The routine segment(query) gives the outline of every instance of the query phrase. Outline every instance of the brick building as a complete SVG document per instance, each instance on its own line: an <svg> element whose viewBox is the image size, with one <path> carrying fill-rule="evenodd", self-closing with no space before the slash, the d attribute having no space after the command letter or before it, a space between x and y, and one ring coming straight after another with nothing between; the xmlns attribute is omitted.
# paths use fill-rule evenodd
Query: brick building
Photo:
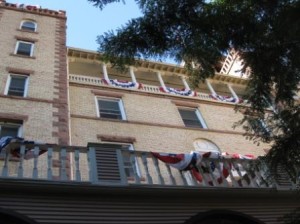
<svg viewBox="0 0 300 224"><path fill-rule="evenodd" d="M299 206L294 187L287 175L281 180L267 180L261 170L252 170L248 168L253 161L220 157L203 159L202 165L197 167L201 181L189 171L180 171L156 158L150 152L188 154L192 151L202 153L209 152L259 156L264 155L267 144L258 146L247 140L241 127L233 128L233 124L242 118L242 114L234 112L234 107L244 96L248 78L231 73L229 67L238 68L227 60L221 73L201 84L195 89L191 89L186 79L187 74L183 67L150 61L140 61L127 72L122 73L99 61L99 53L66 46L66 13L21 4L11 4L1 0L0 5L0 61L0 137L11 135L32 140L41 144L27 144L11 143L1 154L0 216L8 223L197 223L279 223L278 218Z"/></svg>

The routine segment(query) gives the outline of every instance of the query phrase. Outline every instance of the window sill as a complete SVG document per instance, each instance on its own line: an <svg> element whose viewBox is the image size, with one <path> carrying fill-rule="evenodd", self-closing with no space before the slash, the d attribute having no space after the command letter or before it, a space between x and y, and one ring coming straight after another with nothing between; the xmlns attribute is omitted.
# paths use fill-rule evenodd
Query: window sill
<svg viewBox="0 0 300 224"><path fill-rule="evenodd" d="M119 119L108 118L98 117L99 120L107 121L118 122L127 122L127 120L123 120Z"/></svg>
<svg viewBox="0 0 300 224"><path fill-rule="evenodd" d="M38 32L34 31L27 30L17 29L17 31L23 32L27 33L38 34Z"/></svg>
<svg viewBox="0 0 300 224"><path fill-rule="evenodd" d="M33 56L29 56L16 54L11 53L10 56L12 56L24 58L32 59L36 59L37 58Z"/></svg>

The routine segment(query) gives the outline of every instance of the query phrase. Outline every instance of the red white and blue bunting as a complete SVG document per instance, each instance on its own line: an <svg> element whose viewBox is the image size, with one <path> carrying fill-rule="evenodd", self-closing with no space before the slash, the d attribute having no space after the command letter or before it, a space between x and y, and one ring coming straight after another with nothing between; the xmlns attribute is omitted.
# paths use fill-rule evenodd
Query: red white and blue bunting
<svg viewBox="0 0 300 224"><path fill-rule="evenodd" d="M108 85L116 87L126 88L135 89L140 89L142 88L142 84L140 83L127 81L123 80L111 79L102 79L105 84Z"/></svg>
<svg viewBox="0 0 300 224"><path fill-rule="evenodd" d="M236 98L228 96L224 96L215 94L212 94L209 96L215 100L224 102L239 103L243 102L243 100L239 98Z"/></svg>
<svg viewBox="0 0 300 224"><path fill-rule="evenodd" d="M189 89L183 89L181 90L173 88L167 87L160 87L160 91L163 92L177 95L186 96L195 96L197 95L196 92Z"/></svg>
<svg viewBox="0 0 300 224"><path fill-rule="evenodd" d="M199 166L206 172L210 173L215 171L216 167L213 161L211 161L208 169L207 164L201 162L203 158L220 159L225 159L223 158L232 159L244 159L249 160L257 158L253 155L249 154L246 155L236 154L221 153L215 152L203 152L193 151L190 153L172 154L166 153L150 152L154 157L167 164L181 171L191 171L191 173L198 182L202 182L203 178L199 171ZM222 174L218 173L216 179L216 180L220 185L223 181L223 178L227 178L230 174L230 169L234 168L230 164L229 167L225 167L223 163L220 163L221 169ZM213 181L209 179L208 183L213 186ZM213 173L210 175L214 175Z"/></svg>

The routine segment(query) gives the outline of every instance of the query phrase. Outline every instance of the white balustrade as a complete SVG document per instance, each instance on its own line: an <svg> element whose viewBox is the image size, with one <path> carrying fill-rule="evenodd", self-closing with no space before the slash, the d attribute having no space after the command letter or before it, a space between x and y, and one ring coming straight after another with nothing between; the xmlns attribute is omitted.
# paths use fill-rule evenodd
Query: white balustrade
<svg viewBox="0 0 300 224"><path fill-rule="evenodd" d="M98 150L98 156L96 156L96 151L91 148L67 146L61 147L57 145L40 145L12 143L9 147L1 152L0 157L0 178L26 179L71 182L89 182L93 184L123 184L148 185L192 187L210 187L233 188L271 188L276 187L275 180L267 178L269 173L267 167L259 160L255 160L224 158L214 159L208 158L204 158L195 165L197 175L189 170L183 171L177 169L159 160L149 152L121 150L119 149L115 152L107 152L100 156L101 151ZM107 166L96 159L101 157L104 161L106 157L110 162Z"/></svg>
<svg viewBox="0 0 300 224"><path fill-rule="evenodd" d="M64 181L90 181L89 168L87 154L87 148L81 147L73 147L69 146L62 148L57 145L42 145L12 143L1 152L0 163L0 173L2 178L36 179L40 180L41 179L53 181L59 180Z"/></svg>
<svg viewBox="0 0 300 224"><path fill-rule="evenodd" d="M133 172L132 176L126 177L129 183L148 185L176 186L207 187L236 188L270 188L274 185L266 177L266 168L259 170L258 167L259 161L254 160L221 158L217 159L203 158L197 167L198 174L199 174L198 178L190 171L181 171L170 166L152 156L152 154L148 152L130 151L131 164L134 165L134 169L136 169L136 163L140 164L139 170ZM128 156L128 152L122 150L122 156ZM200 176L202 180L198 180ZM140 175L136 175L137 172ZM137 177L140 180L136 180Z"/></svg>
<svg viewBox="0 0 300 224"><path fill-rule="evenodd" d="M106 86L107 88L107 85L104 81L103 83L103 79L96 77L85 76L85 75L70 74L69 77L70 82L75 83L81 84L85 84L97 86ZM157 86L142 84L142 88L138 89L139 90L133 89L131 90L138 91L147 92L161 94L168 94L160 91L160 86ZM201 99L203 100L216 101L212 99L209 94L197 92L196 97ZM185 96L178 95L178 97L183 97ZM123 88L121 87L112 87L115 88Z"/></svg>

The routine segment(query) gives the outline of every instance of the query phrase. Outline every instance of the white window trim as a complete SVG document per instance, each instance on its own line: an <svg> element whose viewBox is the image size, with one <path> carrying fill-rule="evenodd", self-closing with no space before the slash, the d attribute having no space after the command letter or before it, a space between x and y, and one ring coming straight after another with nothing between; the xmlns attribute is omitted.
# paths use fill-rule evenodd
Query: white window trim
<svg viewBox="0 0 300 224"><path fill-rule="evenodd" d="M14 54L18 55L20 54L17 54L18 49L21 42L22 43L31 44L31 48L29 57L32 57L33 56L34 48L35 43L26 41L18 40L17 41L15 49Z"/></svg>
<svg viewBox="0 0 300 224"><path fill-rule="evenodd" d="M104 100L113 101L117 101L120 109L122 119L120 120L127 120L124 107L122 99L118 98L106 97L102 97L96 96L95 99L96 109L97 117L100 117L101 118L99 109L99 105L98 100Z"/></svg>
<svg viewBox="0 0 300 224"><path fill-rule="evenodd" d="M12 76L16 76L25 77L25 83L23 97L27 97L28 91L29 76L18 74L9 74L6 84L4 94L7 95L8 95L9 88L11 83Z"/></svg>
<svg viewBox="0 0 300 224"><path fill-rule="evenodd" d="M1 129L3 125L13 126L14 127L18 127L18 132L17 136L18 135L17 137L22 137L23 133L23 125L21 124L9 122L0 122L0 131L1 133Z"/></svg>
<svg viewBox="0 0 300 224"><path fill-rule="evenodd" d="M23 24L26 22L30 22L34 24L35 26L34 27L34 31L31 32L36 32L37 30L37 23L35 21L29 20L23 20L20 25L20 29L23 30L25 29L22 29ZM27 29L26 31L28 31Z"/></svg>
<svg viewBox="0 0 300 224"><path fill-rule="evenodd" d="M200 121L201 125L202 123L203 129L207 129L208 128L206 123L202 116L202 115L199 110L197 107L195 110L197 116Z"/></svg>
<svg viewBox="0 0 300 224"><path fill-rule="evenodd" d="M202 126L202 129L208 129L207 125L201 114L200 110L198 108L186 107L178 107L178 111L179 113L179 109L194 111ZM183 121L182 117L180 116L182 120Z"/></svg>

